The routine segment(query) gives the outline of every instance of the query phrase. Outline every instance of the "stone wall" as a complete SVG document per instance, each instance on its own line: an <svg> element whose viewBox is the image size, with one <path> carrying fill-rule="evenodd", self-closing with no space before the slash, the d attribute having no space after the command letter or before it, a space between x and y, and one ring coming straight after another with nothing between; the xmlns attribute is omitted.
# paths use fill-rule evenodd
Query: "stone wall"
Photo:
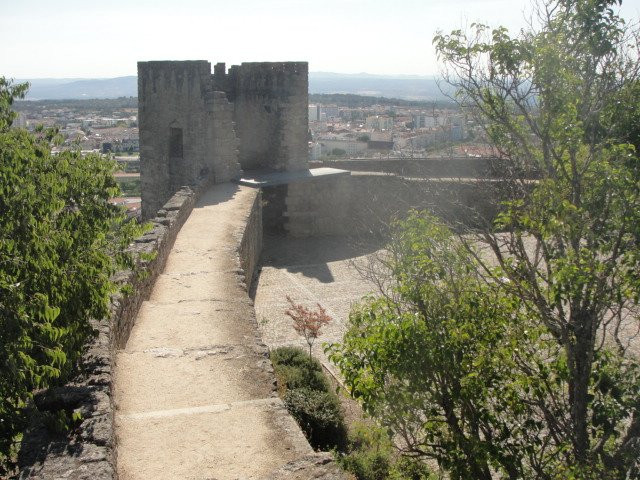
<svg viewBox="0 0 640 480"><path fill-rule="evenodd" d="M208 126L212 140L212 151L207 153L213 164L213 171L211 172L215 183L222 183L227 182L233 179L239 178L241 171L239 160L239 141L236 135L234 116L234 107L228 100L224 92L218 91L213 91L212 96L211 107L208 113L209 124Z"/></svg>
<svg viewBox="0 0 640 480"><path fill-rule="evenodd" d="M154 61L138 63L138 88L142 206L142 219L151 218L176 189L183 185L195 185L199 179L209 176L218 184L238 177L242 169L264 169L287 171L306 169L308 154L308 64L304 62L276 62L246 63L231 67L227 75L224 63L217 63L212 76L210 63L206 61Z"/></svg>
<svg viewBox="0 0 640 480"><path fill-rule="evenodd" d="M286 195L284 217L284 227L288 234L295 237L307 237L321 235L343 235L352 222L350 206L353 201L353 182L350 176L339 175L316 178L310 181L290 183Z"/></svg>
<svg viewBox="0 0 640 480"><path fill-rule="evenodd" d="M148 260L138 260L136 271L122 271L117 274L115 280L121 285L131 285L131 294L117 294L112 297L110 318L92 321L96 334L89 342L82 360L81 373L66 385L52 389L36 396L35 402L42 411L56 411L62 409L70 413L76 411L82 414L82 421L70 435L53 434L43 424L35 423L25 435L19 455L20 479L35 479L112 480L116 478L113 428L112 373L115 348L123 346L126 342L140 306L149 295L157 276L162 272L177 234L190 214L198 195L208 184L202 183L195 191L186 186L172 196L151 222L152 229L132 244L134 254L144 254Z"/></svg>
<svg viewBox="0 0 640 480"><path fill-rule="evenodd" d="M247 292L250 291L259 261L262 249L263 239L262 206L262 196L260 191L258 191L249 215L245 222L243 230L239 234L240 238L238 242L238 254L244 278L244 282Z"/></svg>
<svg viewBox="0 0 640 480"><path fill-rule="evenodd" d="M235 107L236 130L240 141L240 164L244 170L269 169L283 171L289 171L306 169L308 165L308 62L255 62L232 66L225 77L223 64L217 65L213 81L217 88L224 88Z"/></svg>
<svg viewBox="0 0 640 480"><path fill-rule="evenodd" d="M160 207L181 185L195 185L201 178L210 177L219 183L228 181L239 176L240 168L238 161L238 144L233 121L233 108L223 92L214 92L213 87L210 62L204 61L184 61L174 62L138 62L138 87L142 205L142 215L144 219L152 218Z"/></svg>
<svg viewBox="0 0 640 480"><path fill-rule="evenodd" d="M350 175L315 179L311 182L291 183L285 187L265 187L265 197L272 200L265 210L265 229L276 234L280 214L285 231L296 237L305 237L321 235L380 235L384 233L393 218L401 218L413 209L426 209L445 219L454 226L469 227L492 221L498 210L499 199L504 197L501 183L490 179L450 179L406 178L401 176L376 173L354 173ZM284 196L284 208L282 204L280 196Z"/></svg>
<svg viewBox="0 0 640 480"><path fill-rule="evenodd" d="M138 88L142 209L142 219L150 219L181 185L192 185L213 169L208 156L212 145L211 133L207 127L207 98L212 92L208 91L210 71L210 63L205 61L190 61L186 62L138 62Z"/></svg>
<svg viewBox="0 0 640 480"><path fill-rule="evenodd" d="M309 163L311 168L324 167L331 167L359 172L383 172L408 177L433 178L493 178L502 175L507 164L499 159L490 157L447 157L445 158L411 158L393 159L382 158L344 159L317 161Z"/></svg>

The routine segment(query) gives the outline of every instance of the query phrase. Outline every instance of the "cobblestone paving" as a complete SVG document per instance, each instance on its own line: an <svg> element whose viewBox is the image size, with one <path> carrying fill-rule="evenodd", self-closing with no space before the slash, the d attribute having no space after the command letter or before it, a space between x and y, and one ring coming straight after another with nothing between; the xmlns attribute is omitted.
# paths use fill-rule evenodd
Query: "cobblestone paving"
<svg viewBox="0 0 640 480"><path fill-rule="evenodd" d="M349 312L352 305L368 294L376 292L376 287L360 275L355 266L364 261L364 256L377 250L378 246L372 243L356 246L351 239L336 237L305 239L266 236L264 242L261 271L255 292L255 309L263 340L270 349L285 345L307 346L303 338L297 335L292 326L292 321L284 312L288 308L287 295L295 302L311 308L320 303L334 320L323 329L314 347L314 353L329 370L335 373L323 352L323 343L340 342L345 331Z"/></svg>
<svg viewBox="0 0 640 480"><path fill-rule="evenodd" d="M336 373L322 351L322 344L340 341L346 329L346 324L351 306L365 295L376 292L376 286L364 279L354 266L364 262L365 256L376 251L381 246L374 243L356 246L350 238L330 237L307 239L299 239L284 237L265 237L262 259L263 265L255 293L255 309L263 340L271 349L283 345L295 345L307 348L306 343L293 329L291 319L283 313L288 306L286 299L287 294L296 302L313 308L319 302L333 318L333 322L325 328L314 349L314 353L332 373ZM624 321L621 329L623 341L633 355L640 356L640 337L638 320L631 317Z"/></svg>

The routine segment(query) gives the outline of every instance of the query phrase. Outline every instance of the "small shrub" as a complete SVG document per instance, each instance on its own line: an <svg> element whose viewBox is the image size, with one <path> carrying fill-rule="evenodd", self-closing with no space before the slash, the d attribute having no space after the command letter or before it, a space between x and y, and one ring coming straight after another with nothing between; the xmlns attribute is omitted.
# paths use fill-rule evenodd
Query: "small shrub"
<svg viewBox="0 0 640 480"><path fill-rule="evenodd" d="M308 355L299 348L291 347L282 347L271 351L271 358L278 383L278 391L283 397L287 390L301 388L305 388L322 391L329 391L330 387L323 373L321 364L316 359L310 359Z"/></svg>
<svg viewBox="0 0 640 480"><path fill-rule="evenodd" d="M347 444L347 432L341 407L340 402L323 373L321 364L299 348L291 347L282 347L271 351L270 355L278 382L278 389L287 409L300 426L312 447L317 450L328 450L333 449L344 450Z"/></svg>
<svg viewBox="0 0 640 480"><path fill-rule="evenodd" d="M353 474L359 480L385 480L389 477L390 467L390 456L389 452L377 450L355 450L340 458L339 462L343 469Z"/></svg>
<svg viewBox="0 0 640 480"><path fill-rule="evenodd" d="M344 450L347 444L347 432L340 403L334 392L313 390L308 388L297 388L286 392L284 399L285 406L301 427L312 447L317 450L329 450L333 449Z"/></svg>
<svg viewBox="0 0 640 480"><path fill-rule="evenodd" d="M307 388L311 390L322 391L326 391L329 389L327 381L322 372L302 367L283 365L279 365L274 367L275 372L278 383L278 388L282 395L288 390L303 388Z"/></svg>
<svg viewBox="0 0 640 480"><path fill-rule="evenodd" d="M321 364L315 359L309 359L308 354L301 349L296 347L281 347L271 351L270 356L271 360L274 365L284 365L300 367L310 368L319 372L322 372Z"/></svg>
<svg viewBox="0 0 640 480"><path fill-rule="evenodd" d="M391 457L392 453L392 444L386 431L381 428L361 424L355 426L349 437L349 453L338 457L338 460L343 469L355 475L358 480L384 480L388 478L391 468L392 461Z"/></svg>
<svg viewBox="0 0 640 480"><path fill-rule="evenodd" d="M419 460L403 457L396 454L391 440L386 430L379 427L363 424L355 426L349 437L349 452L338 456L337 460L343 469L353 474L359 480L430 480L435 478L428 466Z"/></svg>
<svg viewBox="0 0 640 480"><path fill-rule="evenodd" d="M426 464L421 459L406 457L399 457L392 466L389 477L389 480L435 480L438 478Z"/></svg>

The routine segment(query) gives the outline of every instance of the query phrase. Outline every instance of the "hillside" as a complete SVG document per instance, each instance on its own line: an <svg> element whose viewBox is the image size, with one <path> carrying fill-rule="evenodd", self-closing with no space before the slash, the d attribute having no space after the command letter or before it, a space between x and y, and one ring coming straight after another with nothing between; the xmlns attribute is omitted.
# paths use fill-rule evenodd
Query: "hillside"
<svg viewBox="0 0 640 480"><path fill-rule="evenodd" d="M309 77L309 94L353 94L362 96L396 98L407 100L435 101L446 100L434 77L398 76L381 76L365 74L344 74L320 72L310 72ZM28 81L31 85L27 98L28 100L101 99L137 96L137 76L126 76L106 79L24 79L18 81Z"/></svg>

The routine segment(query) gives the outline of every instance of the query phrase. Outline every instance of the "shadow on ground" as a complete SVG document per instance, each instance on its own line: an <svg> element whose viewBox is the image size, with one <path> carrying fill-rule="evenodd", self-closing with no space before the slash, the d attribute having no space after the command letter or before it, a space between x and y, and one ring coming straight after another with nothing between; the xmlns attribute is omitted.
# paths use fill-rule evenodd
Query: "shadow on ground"
<svg viewBox="0 0 640 480"><path fill-rule="evenodd" d="M239 191L240 189L239 185L232 183L228 183L224 184L218 184L210 188L205 192L203 193L193 208L202 208L211 206L231 200Z"/></svg>
<svg viewBox="0 0 640 480"><path fill-rule="evenodd" d="M306 277L314 278L323 283L330 283L334 281L333 276L327 263L339 261L369 254L379 250L384 244L381 239L365 239L354 237L341 236L336 237L293 238L283 235L265 235L261 262L261 266L269 266L277 268L283 268L292 273L300 273Z"/></svg>

